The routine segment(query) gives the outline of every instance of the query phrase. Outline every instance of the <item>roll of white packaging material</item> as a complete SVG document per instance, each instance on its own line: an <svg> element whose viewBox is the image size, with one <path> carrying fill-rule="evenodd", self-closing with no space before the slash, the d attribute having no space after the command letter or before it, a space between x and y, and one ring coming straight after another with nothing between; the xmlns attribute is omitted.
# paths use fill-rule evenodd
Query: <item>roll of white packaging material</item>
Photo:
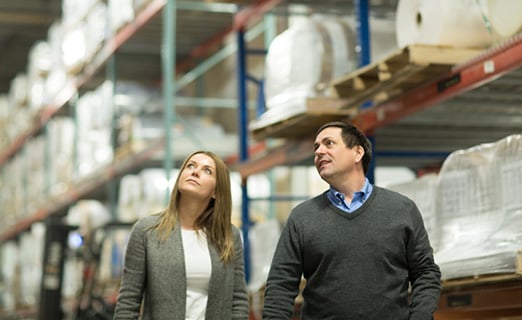
<svg viewBox="0 0 522 320"><path fill-rule="evenodd" d="M321 15L313 15L309 17L302 17L294 22L291 26L276 37L270 45L266 59L265 76L265 94L268 109L281 108L294 110L303 107L307 98L325 95L326 84L334 77L347 73L355 68L356 56L351 27L340 18Z"/></svg>
<svg viewBox="0 0 522 320"><path fill-rule="evenodd" d="M518 0L486 0L488 15L492 29L500 36L504 38L510 37L522 29L522 1Z"/></svg>
<svg viewBox="0 0 522 320"><path fill-rule="evenodd" d="M439 1L425 0L400 0L397 7L396 24L397 41L400 48L415 44L434 45L438 46L464 48L486 48L502 38L492 29L489 7L495 7L494 12L502 13L500 2L494 5L484 0L443 0ZM503 29L501 21L494 19L499 29ZM509 21L511 17L507 17L503 20ZM504 22L510 25L511 22Z"/></svg>

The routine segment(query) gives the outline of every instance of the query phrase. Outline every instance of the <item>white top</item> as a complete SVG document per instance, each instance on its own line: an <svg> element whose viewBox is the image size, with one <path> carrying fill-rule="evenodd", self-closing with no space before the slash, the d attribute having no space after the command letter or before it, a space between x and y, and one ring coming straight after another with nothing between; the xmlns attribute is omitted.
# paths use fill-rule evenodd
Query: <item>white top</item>
<svg viewBox="0 0 522 320"><path fill-rule="evenodd" d="M182 229L182 238L184 253L187 283L186 320L205 320L205 314L208 296L208 289L211 273L211 261L206 236L201 230L197 234L195 230L188 230Z"/></svg>

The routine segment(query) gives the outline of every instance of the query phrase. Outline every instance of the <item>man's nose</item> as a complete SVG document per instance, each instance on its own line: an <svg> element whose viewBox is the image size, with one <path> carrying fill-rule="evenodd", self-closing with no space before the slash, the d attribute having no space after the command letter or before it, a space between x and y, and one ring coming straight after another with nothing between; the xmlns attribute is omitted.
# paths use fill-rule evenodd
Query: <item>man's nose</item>
<svg viewBox="0 0 522 320"><path fill-rule="evenodd" d="M322 146L320 145L315 149L314 153L315 155L319 155L324 153L324 150Z"/></svg>

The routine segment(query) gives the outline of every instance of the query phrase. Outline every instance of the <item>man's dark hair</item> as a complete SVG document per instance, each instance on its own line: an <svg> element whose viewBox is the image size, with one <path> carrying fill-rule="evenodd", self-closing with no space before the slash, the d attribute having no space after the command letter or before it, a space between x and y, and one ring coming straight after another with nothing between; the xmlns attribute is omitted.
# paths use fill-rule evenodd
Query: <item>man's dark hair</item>
<svg viewBox="0 0 522 320"><path fill-rule="evenodd" d="M365 174L367 173L372 157L372 148L371 143L364 133L360 131L357 127L350 123L342 121L334 121L323 124L316 132L316 136L325 129L329 127L334 127L341 128L341 135L345 145L350 148L358 145L364 148L364 155L362 160L364 173Z"/></svg>

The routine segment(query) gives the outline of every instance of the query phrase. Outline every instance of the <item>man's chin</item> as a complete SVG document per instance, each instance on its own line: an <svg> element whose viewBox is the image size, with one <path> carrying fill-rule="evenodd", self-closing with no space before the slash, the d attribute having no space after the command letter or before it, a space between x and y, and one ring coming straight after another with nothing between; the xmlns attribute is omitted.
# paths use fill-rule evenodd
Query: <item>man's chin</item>
<svg viewBox="0 0 522 320"><path fill-rule="evenodd" d="M320 171L319 172L320 177L324 180L327 180L330 176L331 178L331 174L328 173L326 169L325 171L324 169Z"/></svg>

